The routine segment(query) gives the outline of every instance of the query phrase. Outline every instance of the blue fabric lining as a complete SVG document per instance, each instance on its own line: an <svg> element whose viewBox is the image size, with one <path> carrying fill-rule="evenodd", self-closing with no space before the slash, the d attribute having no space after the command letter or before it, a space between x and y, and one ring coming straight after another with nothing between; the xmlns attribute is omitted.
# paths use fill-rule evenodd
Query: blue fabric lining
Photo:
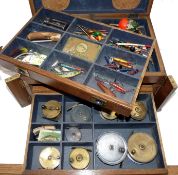
<svg viewBox="0 0 178 175"><path fill-rule="evenodd" d="M70 13L146 13L148 7L149 1L150 0L141 0L140 4L137 8L130 10L119 10L114 8L111 0L76 0L69 0L71 1L69 7L63 11ZM34 2L35 9L36 11L42 7L42 1L40 0L33 0Z"/></svg>

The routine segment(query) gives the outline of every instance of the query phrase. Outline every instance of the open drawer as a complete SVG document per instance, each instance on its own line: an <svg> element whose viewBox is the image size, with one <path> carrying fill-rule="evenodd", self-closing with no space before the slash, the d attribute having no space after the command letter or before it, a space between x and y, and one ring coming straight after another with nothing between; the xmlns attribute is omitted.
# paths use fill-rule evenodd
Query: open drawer
<svg viewBox="0 0 178 175"><path fill-rule="evenodd" d="M34 96L32 106L27 143L26 153L24 165L24 174L39 174L43 173L58 174L70 174L71 172L75 174L84 173L90 173L95 174L99 173L106 174L158 174L162 175L168 173L161 140L154 102L152 93L145 93L143 92L138 96L137 101L143 102L147 110L145 117L142 121L138 121L131 118L126 119L120 115L118 119L110 120L104 119L101 114L102 109L92 105L91 103L86 103L74 97L55 93L54 91L41 87L33 87L33 93L38 92ZM116 133L121 135L125 139L127 144L129 139L133 134L140 133L144 133L149 135L155 140L157 147L157 153L153 160L148 163L137 163L130 157L127 151L127 155L121 164L109 165L103 162L98 155L96 146L99 138L105 133ZM54 147L60 151L60 164L53 170L44 170L39 162L39 158L41 151L48 147ZM46 126L51 124L61 131L61 141L57 142L38 142L33 133L33 129L42 126ZM80 170L73 169L69 161L70 152L76 148L82 148L90 150L90 162L84 170ZM41 105L42 105L51 100L55 100L61 103L62 107L61 115L59 121L53 121L47 120L42 117L42 112ZM68 111L68 109L75 105L83 105L91 111L91 116L90 120L83 122L71 120L71 115L72 111ZM82 136L80 141L68 141L66 134L71 127L75 127L79 128Z"/></svg>
<svg viewBox="0 0 178 175"><path fill-rule="evenodd" d="M6 47L2 51L0 58L0 64L9 69L17 72L56 89L76 96L85 100L117 112L126 116L129 116L137 96L153 50L155 42L152 38L119 30L101 23L85 19L77 18L62 12L56 12L45 9L41 9L24 27ZM27 40L27 36L30 32L34 32L36 31L57 32L62 37L56 42L40 42L38 43ZM99 30L106 31L106 35L102 40L92 41L85 35L79 35L77 32L79 26L84 26L87 28L92 28ZM124 47L114 48L116 47L109 42L118 38L124 42L138 43L141 44L144 49L140 53L139 49L132 52ZM106 66L108 58L116 59L116 61L123 65L127 64L127 69L120 71L114 69ZM54 20L63 20L67 25L62 29L58 29L45 24L49 18ZM34 55L32 57L28 56L19 59L19 55L16 56L16 49L21 49L31 55ZM39 59L36 63L33 59L36 54ZM71 77L71 79L63 78L64 77ZM71 68L76 70L74 71L70 71ZM133 71L129 70L134 67ZM61 64L62 68L62 75L61 72Z"/></svg>
<svg viewBox="0 0 178 175"><path fill-rule="evenodd" d="M131 9L130 6L131 6L129 1L121 2L121 3L125 4L124 9L119 9L115 7L114 2L116 3L116 1L108 0L104 2L97 3L92 0L79 1L78 4L73 0L70 0L69 6L64 9L61 9L65 11L65 12L75 14L76 16L80 16L98 21L102 22L106 24L118 24L119 20L126 17L127 18L135 20L140 25L142 34L156 38L150 17L151 8L154 1L152 0L143 0L137 8ZM143 83L148 84L156 83L161 81L165 77L166 73L163 61L160 52L159 48L158 43L156 43L154 51L153 50L152 58L149 63L147 71L144 78ZM36 0L29 0L31 9L33 16L43 5L43 0L38 1ZM119 6L119 1L118 4Z"/></svg>

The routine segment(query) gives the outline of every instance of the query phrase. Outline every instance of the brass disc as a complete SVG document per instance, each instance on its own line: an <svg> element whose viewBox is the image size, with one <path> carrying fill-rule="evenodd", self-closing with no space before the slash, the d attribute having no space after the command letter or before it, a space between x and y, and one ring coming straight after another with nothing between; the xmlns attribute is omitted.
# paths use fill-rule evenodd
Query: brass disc
<svg viewBox="0 0 178 175"><path fill-rule="evenodd" d="M53 100L51 100L46 103L44 104L46 105L42 105L42 112L45 118L49 119L53 119L58 117L60 115L61 111L61 103L58 103L60 102Z"/></svg>
<svg viewBox="0 0 178 175"><path fill-rule="evenodd" d="M138 7L141 1L142 0L112 0L113 7L120 10L127 10L134 9Z"/></svg>
<svg viewBox="0 0 178 175"><path fill-rule="evenodd" d="M100 111L100 116L105 120L115 120L117 117L118 116L114 113L110 113L110 114L103 111Z"/></svg>
<svg viewBox="0 0 178 175"><path fill-rule="evenodd" d="M70 0L42 0L43 6L47 9L55 11L59 12L57 11L61 11L65 9L69 6L70 2Z"/></svg>
<svg viewBox="0 0 178 175"><path fill-rule="evenodd" d="M70 153L69 158L70 165L72 166L72 168L79 170L81 170L87 168L90 162L90 155L88 151L86 149L82 148L77 148L73 149Z"/></svg>
<svg viewBox="0 0 178 175"><path fill-rule="evenodd" d="M48 147L44 149L43 149L40 154L39 159L39 161L41 165L44 169L54 169L58 167L60 163L60 160L61 156L59 150L54 147Z"/></svg>
<svg viewBox="0 0 178 175"><path fill-rule="evenodd" d="M136 120L140 121L145 119L147 111L145 104L142 102L136 102L133 109L131 113L131 117Z"/></svg>
<svg viewBox="0 0 178 175"><path fill-rule="evenodd" d="M156 157L157 153L157 145L154 139L149 135L145 133L135 133L129 138L128 143L128 151L131 158L137 162L142 163L146 163L150 162Z"/></svg>

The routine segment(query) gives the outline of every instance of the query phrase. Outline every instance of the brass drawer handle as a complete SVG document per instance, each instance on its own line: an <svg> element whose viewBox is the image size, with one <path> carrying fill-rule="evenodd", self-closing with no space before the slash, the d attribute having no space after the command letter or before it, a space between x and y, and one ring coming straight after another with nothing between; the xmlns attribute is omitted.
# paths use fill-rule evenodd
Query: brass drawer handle
<svg viewBox="0 0 178 175"><path fill-rule="evenodd" d="M16 72L22 75L29 77L29 75L28 71L22 68L18 68L17 66L16 71Z"/></svg>

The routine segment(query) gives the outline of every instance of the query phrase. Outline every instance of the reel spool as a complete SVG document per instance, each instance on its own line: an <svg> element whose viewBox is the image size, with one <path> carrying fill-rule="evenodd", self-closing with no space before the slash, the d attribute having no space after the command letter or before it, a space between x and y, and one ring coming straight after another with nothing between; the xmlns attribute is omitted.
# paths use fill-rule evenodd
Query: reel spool
<svg viewBox="0 0 178 175"><path fill-rule="evenodd" d="M53 100L48 101L44 106L43 104L41 107L42 109L42 113L44 117L45 118L51 120L55 119L60 116L61 112L61 107L62 109L61 103L58 103L60 102Z"/></svg>
<svg viewBox="0 0 178 175"><path fill-rule="evenodd" d="M100 115L102 119L107 120L114 120L118 117L115 112L111 112L110 114L103 111L100 111Z"/></svg>
<svg viewBox="0 0 178 175"><path fill-rule="evenodd" d="M135 121L136 120L140 121L145 119L147 111L147 109L144 103L142 102L136 102L133 109L131 113L131 119L132 117Z"/></svg>
<svg viewBox="0 0 178 175"><path fill-rule="evenodd" d="M90 155L88 151L86 149L82 148L76 148L74 149L70 152L69 159L70 164L73 169L82 170L87 168L90 162Z"/></svg>
<svg viewBox="0 0 178 175"><path fill-rule="evenodd" d="M78 128L74 127L70 127L70 128L66 130L66 135L67 141L73 142L77 142L81 140L82 136L81 132Z"/></svg>
<svg viewBox="0 0 178 175"><path fill-rule="evenodd" d="M43 149L40 154L39 159L39 161L41 165L44 169L49 169L51 170L57 168L59 165L61 160L61 156L59 150L54 147L48 147L44 149Z"/></svg>
<svg viewBox="0 0 178 175"><path fill-rule="evenodd" d="M127 145L125 140L122 136L118 134L113 132L109 132L102 135L98 138L96 145L96 152L99 159L106 164L111 165L116 165L121 163L126 158L127 154Z"/></svg>
<svg viewBox="0 0 178 175"><path fill-rule="evenodd" d="M128 141L128 149L129 155L135 162L140 163L148 163L152 161L153 161L156 156L158 151L157 149L157 145L154 139L149 135L145 133L136 133L132 135L131 135Z"/></svg>
<svg viewBox="0 0 178 175"><path fill-rule="evenodd" d="M92 115L91 110L88 106L81 104L79 104L75 106L71 109L71 116L70 114L71 120L72 121L77 123L81 123L90 122L92 119Z"/></svg>

